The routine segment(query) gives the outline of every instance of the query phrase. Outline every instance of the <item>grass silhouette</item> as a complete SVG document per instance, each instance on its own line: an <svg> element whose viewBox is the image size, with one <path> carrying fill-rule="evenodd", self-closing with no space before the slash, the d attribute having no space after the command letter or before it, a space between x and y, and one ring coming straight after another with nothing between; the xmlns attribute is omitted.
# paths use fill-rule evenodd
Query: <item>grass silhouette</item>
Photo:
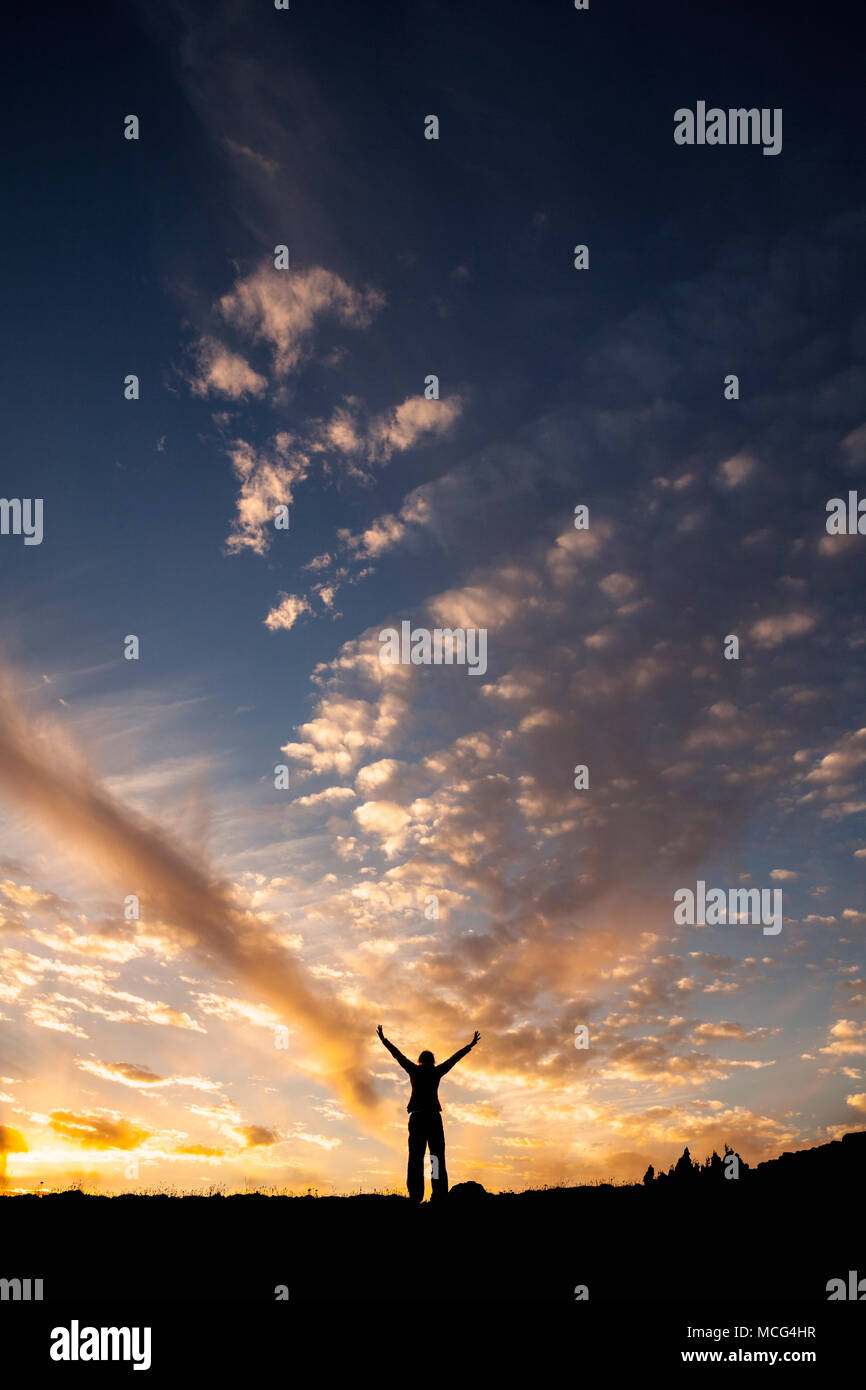
<svg viewBox="0 0 866 1390"><path fill-rule="evenodd" d="M167 1187L114 1195L89 1194L81 1189L2 1197L5 1274L21 1271L44 1280L47 1299L75 1296L92 1299L273 1301L283 1287L294 1300L463 1299L573 1301L576 1286L587 1285L592 1301L709 1299L826 1301L826 1282L864 1263L857 1227L866 1144L866 1131L817 1148L790 1153L748 1169L736 1181L675 1180L650 1185L607 1182L489 1194L472 1182L456 1185L445 1203L414 1207L397 1191L327 1195L276 1188L230 1193L215 1184L202 1193ZM471 1286L455 1278L467 1266L473 1270ZM371 1264L386 1277L370 1278Z"/></svg>

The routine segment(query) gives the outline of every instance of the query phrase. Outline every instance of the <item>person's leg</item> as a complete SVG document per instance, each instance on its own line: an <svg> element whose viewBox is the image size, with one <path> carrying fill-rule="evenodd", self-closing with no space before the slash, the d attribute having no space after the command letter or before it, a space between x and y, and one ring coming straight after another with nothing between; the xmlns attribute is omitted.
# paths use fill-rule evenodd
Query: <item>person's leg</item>
<svg viewBox="0 0 866 1390"><path fill-rule="evenodd" d="M409 1114L408 1145L407 1187L410 1200L418 1204L423 1200L424 1190L424 1179L423 1162L427 1141L427 1137L423 1121L423 1116L420 1112L414 1111Z"/></svg>
<svg viewBox="0 0 866 1390"><path fill-rule="evenodd" d="M432 1177L432 1187L431 1200L440 1200L446 1196L448 1191L448 1178L445 1157L445 1146L444 1129L441 1114L435 1114L431 1119L428 1135L428 1139L431 1155Z"/></svg>

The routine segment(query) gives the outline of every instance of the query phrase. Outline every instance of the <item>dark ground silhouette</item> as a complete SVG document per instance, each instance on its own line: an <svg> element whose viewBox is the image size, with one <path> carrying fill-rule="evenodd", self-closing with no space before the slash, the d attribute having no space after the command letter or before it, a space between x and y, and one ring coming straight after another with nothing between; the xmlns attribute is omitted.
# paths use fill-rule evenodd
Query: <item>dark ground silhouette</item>
<svg viewBox="0 0 866 1390"><path fill-rule="evenodd" d="M646 1185L602 1185L490 1195L474 1183L458 1184L445 1202L415 1207L401 1196L285 1197L248 1194L233 1196L91 1196L75 1193L0 1198L0 1276L42 1277L46 1300L67 1298L143 1300L239 1300L273 1302L277 1286L286 1286L290 1300L533 1300L574 1302L576 1286L587 1285L590 1301L707 1299L827 1301L826 1282L854 1270L866 1277L862 1208L866 1131L817 1148L783 1155L726 1180L709 1168ZM469 1268L472 1281L455 1280L455 1272Z"/></svg>

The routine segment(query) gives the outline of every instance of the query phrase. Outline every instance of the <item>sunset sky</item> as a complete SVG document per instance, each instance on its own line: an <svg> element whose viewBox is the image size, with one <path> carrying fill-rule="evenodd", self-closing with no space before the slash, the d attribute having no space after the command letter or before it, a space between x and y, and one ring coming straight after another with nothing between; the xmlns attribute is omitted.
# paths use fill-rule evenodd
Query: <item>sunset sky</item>
<svg viewBox="0 0 866 1390"><path fill-rule="evenodd" d="M866 1126L866 649L864 536L827 536L826 502L866 486L866 325L858 171L866 157L854 51L783 5L705 4L517 3L348 4L183 3L26 8L4 54L11 198L4 206L4 498L44 498L43 543L0 535L0 1121L28 1145L7 1159L10 1189L82 1180L102 1190L256 1184L331 1192L402 1187L408 1084L375 1035L377 1023L411 1057L430 1047L440 1061L481 1031L481 1044L441 1083L451 1177L499 1189L640 1175L729 1142L751 1163ZM699 102L784 110L783 151L676 146L674 110ZM487 670L381 664L379 631L404 621L487 629ZM674 925L672 895L696 884L783 890L784 927ZM291 506L288 532L271 524L279 502ZM140 377L140 401L123 399L127 374ZM140 660L123 659L127 635L139 636ZM128 894L140 897L140 921L123 917ZM574 269L575 245L589 246L589 270ZM574 790L575 765L589 766L589 789ZM124 139L126 115L140 117L140 139Z"/></svg>

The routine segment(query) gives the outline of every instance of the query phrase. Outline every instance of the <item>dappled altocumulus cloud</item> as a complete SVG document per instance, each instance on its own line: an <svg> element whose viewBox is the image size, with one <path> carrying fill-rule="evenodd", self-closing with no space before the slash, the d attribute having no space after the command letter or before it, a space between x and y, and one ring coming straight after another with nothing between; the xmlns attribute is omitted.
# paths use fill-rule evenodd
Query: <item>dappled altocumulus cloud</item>
<svg viewBox="0 0 866 1390"><path fill-rule="evenodd" d="M830 1029L830 1042L819 1050L823 1053L837 1056L858 1055L866 1055L866 1023L859 1023L844 1018L837 1021Z"/></svg>
<svg viewBox="0 0 866 1390"><path fill-rule="evenodd" d="M131 1022L203 1032L203 1026L187 1012L162 1001L147 998L115 987L116 973L99 966L86 966L9 947L0 951L3 973L0 996L10 1000L21 1000L31 1021L36 1026L85 1038L87 1034L75 1016L90 1014L115 1022ZM54 992L50 994L43 992L50 981L56 982Z"/></svg>
<svg viewBox="0 0 866 1390"><path fill-rule="evenodd" d="M242 440L235 440L228 450L235 473L241 485L237 501L237 513L225 546L230 554L249 549L262 556L267 550L272 536L275 511L278 506L289 506L293 501L296 486L306 477L310 462L309 455L299 448L292 434L279 432L267 448L257 450Z"/></svg>
<svg viewBox="0 0 866 1390"><path fill-rule="evenodd" d="M303 454L297 456L295 468L249 467L250 450L239 444L232 455L236 469L245 485L238 503L238 520L229 542L230 551L248 546L261 555L268 548L270 538L266 528L278 503L292 501L294 485L306 474L310 457L326 452L343 456L347 473L357 480L367 478L366 464L388 461L395 452L405 451L418 443L448 433L461 413L462 403L458 396L441 401L415 397L362 425L346 411L340 410L328 424L311 427ZM335 598L343 582L356 583L373 571L370 562L394 546L405 534L406 524L391 515L376 519L358 538L343 530L338 535L350 563L333 565L328 555L306 566L320 572L331 571L304 595L282 593L264 620L271 631L291 629L302 614L314 612L313 599L325 610L333 609Z"/></svg>
<svg viewBox="0 0 866 1390"><path fill-rule="evenodd" d="M480 1028L484 1045L447 1078L454 1134L462 1162L495 1185L611 1172L633 1177L686 1142L719 1148L728 1141L753 1160L851 1123L864 1051L862 969L831 961L848 944L859 949L862 901L827 898L832 874L810 850L816 828L849 820L866 806L864 734L850 723L863 685L851 667L866 634L857 607L838 603L840 576L854 576L857 552L830 555L820 547L825 479L804 474L807 513L796 510L783 462L801 421L799 380L705 433L683 403L682 372L712 373L756 277L730 312L709 280L609 325L595 352L585 351L590 398L554 408L517 442L492 444L401 495L371 492L390 475L379 471L396 452L443 440L464 420L462 402L392 395L401 404L370 411L356 395L287 427L266 422L250 442L234 417L226 448L240 489L227 549L271 558L273 509L315 478L359 487L373 503L313 549L297 553L302 593L275 586L266 624L292 652L314 618L332 619L340 587L371 578L362 617L312 671L313 707L275 731L292 766L292 797L269 814L230 800L222 815L250 837L242 898L153 827L134 819L81 765L45 784L38 736L8 705L0 770L16 807L104 881L142 883L144 920L139 930L110 931L9 875L8 930L26 933L7 960L9 1011L28 1007L37 1031L53 1031L74 1050L83 1080L137 1089L136 1105L169 1105L177 1094L194 1137L151 1126L166 1152L216 1161L241 1149L260 1162L293 1162L292 1143L338 1156L344 1182L394 1173L392 1159L354 1145L344 1111L328 1110L326 1136L232 1099L198 1054L194 1065L83 1041L88 1027L130 1022L201 1047L228 1038L254 1071L241 1083L282 1097L272 1032L282 1022L292 1035L292 1062L338 1093L350 1115L367 1114L374 1086L392 1102L386 1139L403 1145L402 1076L376 1048L378 1022L411 1054L430 1045L443 1056ZM285 378L310 361L328 324L356 332L372 325L380 300L328 274L303 278L291 290L269 266L245 277L222 300L199 345L193 389L206 399L280 413ZM779 939L753 928L674 928L672 892L702 877L735 886L784 886L786 927ZM382 665L378 631L410 615L414 624L486 627L490 667L483 679L467 679L465 669ZM819 385L821 454L843 467L863 466L829 403L858 393L829 372ZM125 986L123 969L152 968L159 923L179 997ZM61 1113L69 1142L130 1135L84 1103ZM812 1100L817 1065L838 1081L838 1105L816 1120ZM764 289L770 322L787 324L778 276ZM415 584L411 614L402 612L393 575ZM741 638L740 662L725 662L722 643L729 632ZM333 1105L330 1094L291 1098L305 1109ZM589 530L575 530L576 502L587 502ZM863 851L862 836L841 846L847 864ZM574 1047L576 1025L586 1024L590 1046ZM576 764L591 775L586 791L576 791ZM297 1032L315 1056L294 1055Z"/></svg>
<svg viewBox="0 0 866 1390"><path fill-rule="evenodd" d="M356 290L335 274L320 267L276 273L272 262L264 262L248 275L240 277L214 307L214 321L254 348L261 347L266 351L268 372L278 380L297 367L304 353L309 352L314 331L321 320L331 318L356 329L366 327L385 302L381 293L373 289ZM197 344L197 370L188 378L195 394L226 395L233 398L246 394L261 395L266 381L239 355L210 334L205 334Z"/></svg>
<svg viewBox="0 0 866 1390"><path fill-rule="evenodd" d="M384 305L384 296L374 288L356 289L338 275L321 267L279 271L267 260L248 275L240 277L213 308L214 330L202 334L191 349L195 368L185 376L193 396L222 398L238 403L263 398L269 387L276 388L310 353L316 333L328 319L357 330L366 329ZM228 444L227 451L240 485L236 516L225 547L230 555L249 549L262 556L269 549L276 507L292 505L297 487L307 476L315 460L324 475L335 472L359 480L369 480L371 466L387 463L394 453L403 453L423 439L446 435L460 415L464 404L459 394L440 400L413 395L385 411L369 413L358 398L349 396L325 419L310 419L298 434L279 429L264 449L238 437ZM302 612L309 611L309 597L284 595L265 620L270 629L290 628ZM217 329L234 334L247 351L265 348L267 357L262 376L241 353L217 336ZM315 589L327 608L333 604L334 583ZM275 405L283 401L277 390Z"/></svg>
<svg viewBox="0 0 866 1390"><path fill-rule="evenodd" d="M235 439L226 449L241 487L237 502L237 514L225 547L231 555L247 549L264 556L272 542L276 507L292 505L298 485L304 481L315 464L324 474L333 470L333 458L343 459L342 469L357 478L365 478L368 464L386 461L396 452L403 451L426 439L447 433L461 412L459 397L446 401L429 401L419 397L406 399L400 406L367 422L363 430L336 417L327 425L312 421L300 436L279 430L265 448L257 449L242 439ZM376 554L392 542L393 536L380 527L378 534L374 529L366 540L369 554Z"/></svg>
<svg viewBox="0 0 866 1390"><path fill-rule="evenodd" d="M267 262L237 282L215 305L214 318L250 348L265 347L268 351L267 376L260 375L242 354L209 332L201 336L192 349L196 369L186 377L193 395L222 397L240 403L249 398L258 398L296 369L309 350L316 329L329 318L356 329L366 328L385 302L378 290L355 290L339 276L320 267L281 273ZM314 457L326 474L336 458L342 458L341 470L363 478L369 465L386 463L394 453L409 449L423 437L447 432L462 411L458 396L442 401L411 396L389 410L369 416L357 400L349 397L327 420L310 420L300 435L279 430L263 450L238 437L228 445L228 454L241 485L235 521L227 541L228 554L250 549L261 555L268 549L276 506L291 506L298 485L308 473ZM270 627L293 625L268 618Z"/></svg>
<svg viewBox="0 0 866 1390"><path fill-rule="evenodd" d="M560 523L499 562L479 566L415 610L415 623L484 625L489 629L490 668L484 680L470 682L459 668L390 667L379 661L378 629L401 615L390 612L314 672L315 708L282 746L300 789L285 810L293 838L309 836L309 863L293 888L304 908L285 922L319 934L312 980L327 981L337 1001L320 1020L329 1075L336 1019L348 1010L352 1051L369 1058L370 1027L383 1015L402 1046L452 1050L477 1025L485 1037L471 1070L451 1074L451 1094L460 1114L478 1107L488 1123L461 1122L467 1131L491 1134L487 1173L546 1180L564 1160L590 1173L596 1160L563 1139L568 1117L610 1153L610 1134L666 1146L685 1139L734 1143L755 1158L801 1138L773 1107L731 1105L726 1086L779 1069L784 1043L749 1001L773 972L794 970L775 942L732 934L702 950L699 930L673 931L671 889L709 871L721 850L731 858L736 883L749 881L732 848L756 806L841 807L856 799L864 762L855 733L815 740L810 712L816 700L833 704L829 670L802 671L785 653L796 633L773 645L745 681L720 658L721 639L732 621L687 629L656 611L655 541L625 517L594 516L589 533ZM272 967L279 958L266 928L258 927L199 871L183 864L94 789L74 798L61 782L59 798L89 845L91 817L106 818L124 853L147 853L147 881L167 875L172 901L156 899L156 915L190 947L238 964L249 1002L198 989L191 1019L260 1022L262 1031L311 1008L294 972L277 999ZM195 1112L222 1129L226 1144L178 1145L177 1154L232 1152L245 1133L234 1111ZM859 1026L841 1019L820 1051L831 1060L863 1053ZM22 782L21 749L14 735L6 739L13 791L52 825L52 811ZM90 1074L155 1094L167 1087L117 1063L89 1065ZM677 1103L634 1109L634 1129L619 1107L624 1090L636 1101L671 1094ZM574 791L571 769L584 760L591 766L588 792ZM39 906L24 887L7 894L10 910ZM587 1022L592 1046L582 1054L573 1045L574 1024ZM768 884L781 872L777 846L759 873ZM399 1079L378 1068L379 1085L398 1098ZM615 1160L631 1177L646 1148ZM194 1083L181 1068L172 1068L171 1087ZM434 535L435 503L429 503L422 529ZM49 967L11 960L38 979ZM379 550L399 549L402 538L396 528ZM196 903L185 908L190 874ZM280 893L264 879L258 894ZM439 915L424 915L432 894ZM86 973L76 986L90 997Z"/></svg>
<svg viewBox="0 0 866 1390"><path fill-rule="evenodd" d="M652 1009L751 991L785 963L784 956L712 957L696 968L689 938L671 936L671 888L704 872L738 837L756 804L798 803L803 779L828 756L826 748L801 752L815 702L832 701L831 670L810 665L808 683L788 656L765 656L744 682L720 654L725 633L738 629L769 654L796 643L814 629L814 615L788 611L739 622L729 613L690 632L655 606L661 577L651 571L658 534L638 531L627 512L619 520L595 515L588 533L567 528L517 549L508 562L476 570L464 584L429 598L414 623L486 626L489 633L490 671L476 687L458 670L380 667L377 628L349 643L314 676L321 691L313 715L282 748L300 771L351 780L362 799L350 817L329 821L335 853L366 876L316 905L323 922L349 914L376 949L341 953L355 984L395 993L397 1016L415 1035L458 1031L464 1018L487 1032L472 1074L481 1092L509 1083L566 1086L579 1075L581 1088L618 1083L697 1089L778 1065L778 1030L712 1017L685 1019L689 1039L656 1034ZM609 997L617 960L630 947L638 980L626 1005L627 1038L595 1028L589 1058L574 1057L570 1034L581 1009L567 1002L579 990ZM405 527L393 513L350 547L367 556L401 546ZM647 926L671 942L671 966L660 976L640 942ZM754 480L754 461L730 460L719 476L731 492ZM456 892L456 905L431 924L422 918L426 896ZM590 790L579 797L571 787L571 765L585 759L591 766ZM793 1141L794 1132L759 1120L760 1145ZM799 876L768 862L763 881L790 884ZM733 937L737 954L766 942ZM676 509L658 525L677 530ZM736 1055L723 1049L728 1042L753 1049ZM743 865L732 881L750 882ZM535 1026L514 1025L529 1013ZM551 991L561 1000L551 1015Z"/></svg>
<svg viewBox="0 0 866 1390"><path fill-rule="evenodd" d="M249 364L240 354L233 352L213 338L205 337L199 341L195 348L196 370L189 383L193 394L197 396L217 395L239 400L248 396L261 397L267 388L267 380L252 369Z"/></svg>

